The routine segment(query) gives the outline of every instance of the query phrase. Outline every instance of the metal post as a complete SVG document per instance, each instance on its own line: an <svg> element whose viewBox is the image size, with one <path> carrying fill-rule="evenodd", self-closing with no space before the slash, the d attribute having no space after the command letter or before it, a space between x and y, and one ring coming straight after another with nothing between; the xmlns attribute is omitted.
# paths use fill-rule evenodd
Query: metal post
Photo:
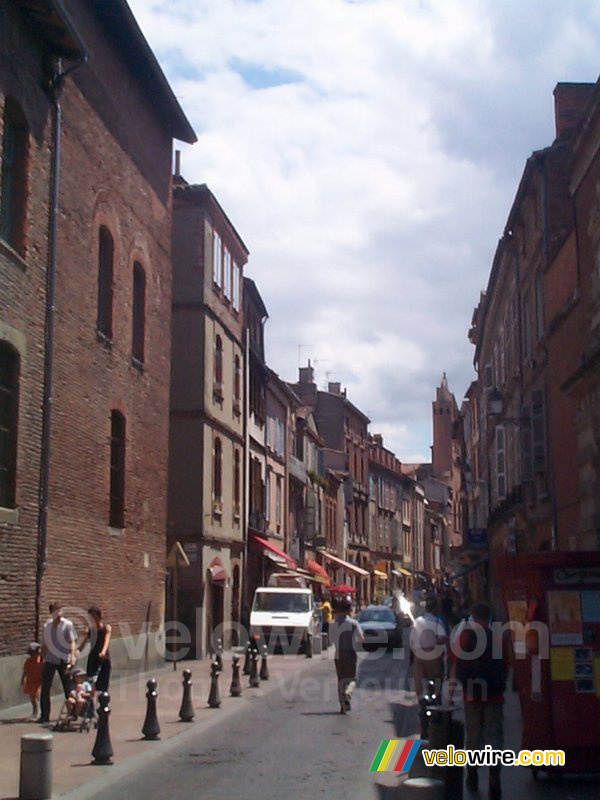
<svg viewBox="0 0 600 800"><path fill-rule="evenodd" d="M109 726L110 702L110 695L106 692L101 692L98 696L98 723L96 739L92 752L93 760L92 764L101 765L112 765L113 750L110 738Z"/></svg>
<svg viewBox="0 0 600 800"><path fill-rule="evenodd" d="M179 713L180 720L184 722L192 722L194 718L194 709L192 699L192 685L191 676L192 674L190 670L183 670L183 693L182 702Z"/></svg>
<svg viewBox="0 0 600 800"><path fill-rule="evenodd" d="M147 681L147 708L146 715L142 730L145 739L154 740L159 739L160 729L157 714L157 684L156 680L152 678Z"/></svg>

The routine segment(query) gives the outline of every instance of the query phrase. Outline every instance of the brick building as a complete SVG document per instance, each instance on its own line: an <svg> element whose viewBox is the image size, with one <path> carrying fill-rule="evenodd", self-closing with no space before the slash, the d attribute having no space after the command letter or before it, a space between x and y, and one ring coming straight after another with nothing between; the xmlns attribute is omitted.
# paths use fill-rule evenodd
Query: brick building
<svg viewBox="0 0 600 800"><path fill-rule="evenodd" d="M163 620L170 321L171 158L173 137L192 142L195 136L125 2L117 0L100 4L28 2L2 3L2 50L9 55L0 68L2 135L2 243L0 247L0 316L2 384L9 402L3 411L10 456L2 463L3 485L0 518L0 557L5 578L0 589L2 640L1 703L13 699L5 684L18 686L14 670L21 666L23 649L46 619L48 603L59 598L82 628L78 609L97 603L116 627L112 658L119 664L128 659L125 645L147 624L157 630ZM152 660L163 646L153 636L139 653Z"/></svg>

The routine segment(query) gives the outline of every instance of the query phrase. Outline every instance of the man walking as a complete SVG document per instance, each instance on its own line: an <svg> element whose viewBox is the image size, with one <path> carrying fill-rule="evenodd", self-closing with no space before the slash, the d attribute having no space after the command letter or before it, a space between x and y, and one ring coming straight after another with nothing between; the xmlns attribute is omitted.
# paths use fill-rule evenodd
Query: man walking
<svg viewBox="0 0 600 800"><path fill-rule="evenodd" d="M76 638L73 623L62 615L62 604L54 602L51 606L51 618L44 624L42 639L42 656L43 660L42 673L41 698L40 702L41 710L40 723L48 723L50 715L50 700L54 675L58 671L66 698L68 697L70 688L67 671L75 662L75 654Z"/></svg>
<svg viewBox="0 0 600 800"><path fill-rule="evenodd" d="M349 616L352 604L349 597L335 602L334 607L335 618L330 624L329 631L332 642L335 648L335 663L338 682L338 696L340 704L340 712L344 714L351 709L351 695L356 683L357 650L363 641L364 637L359 623Z"/></svg>
<svg viewBox="0 0 600 800"><path fill-rule="evenodd" d="M419 702L422 698L424 693L424 682L430 680L435 682L436 690L439 696L445 672L445 651L448 638L446 631L437 613L438 607L438 600L433 594L426 598L425 605L425 612L415 619L414 626L410 636L411 658L413 670L415 689Z"/></svg>
<svg viewBox="0 0 600 800"><path fill-rule="evenodd" d="M466 750L483 750L487 744L495 750L503 749L503 710L506 669L505 651L502 638L496 638L491 628L489 606L483 603L472 606L471 621L466 624L459 637L457 646L453 648L453 655L456 659L456 675L463 688L466 737ZM500 764L490 767L489 800L501 800ZM478 788L477 767L468 767L466 785L469 790L475 792Z"/></svg>

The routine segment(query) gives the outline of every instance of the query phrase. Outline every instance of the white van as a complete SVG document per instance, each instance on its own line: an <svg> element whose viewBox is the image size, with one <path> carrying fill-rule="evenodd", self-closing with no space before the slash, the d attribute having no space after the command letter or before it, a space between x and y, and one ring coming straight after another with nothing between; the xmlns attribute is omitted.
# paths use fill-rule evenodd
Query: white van
<svg viewBox="0 0 600 800"><path fill-rule="evenodd" d="M312 657L313 647L313 638L319 631L319 615L315 607L312 589L288 586L268 586L256 588L250 616L250 635L262 643L266 643L271 653L279 645L285 653L297 653L302 647L307 657Z"/></svg>

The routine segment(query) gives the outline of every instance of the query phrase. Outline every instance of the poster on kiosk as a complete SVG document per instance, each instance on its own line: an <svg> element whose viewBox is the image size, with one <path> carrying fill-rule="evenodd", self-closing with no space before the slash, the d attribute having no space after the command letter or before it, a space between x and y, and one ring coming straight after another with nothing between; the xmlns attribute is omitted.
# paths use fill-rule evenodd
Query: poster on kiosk
<svg viewBox="0 0 600 800"><path fill-rule="evenodd" d="M521 704L523 724L522 749L561 749L565 751L564 773L600 772L600 552L545 552L498 558L498 568L506 618L511 624L512 662Z"/></svg>

